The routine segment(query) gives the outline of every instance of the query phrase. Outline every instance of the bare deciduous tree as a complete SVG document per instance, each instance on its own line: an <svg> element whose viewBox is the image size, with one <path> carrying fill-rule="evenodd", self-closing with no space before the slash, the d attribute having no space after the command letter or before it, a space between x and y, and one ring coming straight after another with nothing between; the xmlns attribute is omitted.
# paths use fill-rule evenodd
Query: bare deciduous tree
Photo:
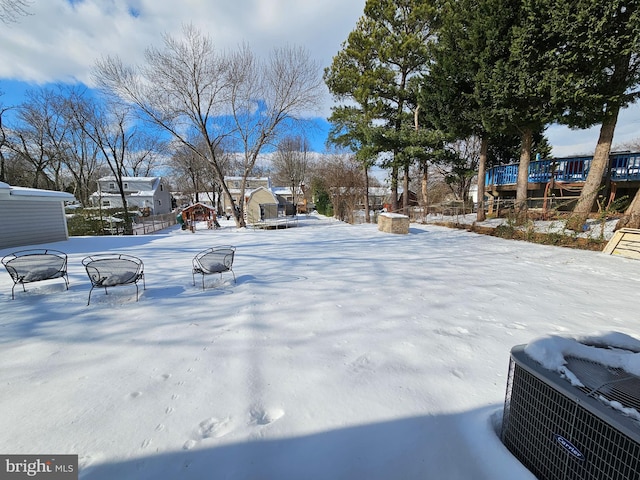
<svg viewBox="0 0 640 480"><path fill-rule="evenodd" d="M6 165L5 150L7 147L8 143L6 127L3 121L3 117L6 112L9 108L0 103L0 182L7 182L6 171ZM0 96L4 93L0 92Z"/></svg>
<svg viewBox="0 0 640 480"><path fill-rule="evenodd" d="M103 159L109 167L119 191L124 213L124 228L125 234L132 234L132 220L127 203L123 178L130 174L128 163L136 137L140 134L135 127L130 127L132 108L111 102L101 104L89 98L77 98L75 102L71 104L76 120L84 132L95 144Z"/></svg>
<svg viewBox="0 0 640 480"><path fill-rule="evenodd" d="M97 63L94 75L98 84L127 103L135 104L147 119L171 134L176 140L197 155L205 155L233 209L237 226L244 226L243 208L246 179L251 174L260 153L267 145L272 144L283 126L315 108L320 97L321 81L319 68L310 61L305 50L293 48L277 49L267 63L257 61L247 46L243 46L235 53L223 56L217 53L210 39L192 26L185 26L181 40L165 34L163 49L151 48L147 49L145 65L125 66L119 58L106 57ZM234 147L242 152L244 160L241 190L237 206L226 183L219 153L230 138L235 141ZM204 152L197 147L200 143L206 147Z"/></svg>
<svg viewBox="0 0 640 480"><path fill-rule="evenodd" d="M211 189L216 182L215 176L206 158L206 153L196 154L190 149L182 145L178 145L173 154L171 160L171 168L180 186L181 191L190 195L193 201L200 202L200 194ZM199 148L206 150L206 146L200 145ZM198 142L193 141L194 145Z"/></svg>
<svg viewBox="0 0 640 480"><path fill-rule="evenodd" d="M14 23L18 21L18 18L29 14L27 9L32 3L28 0L0 0L0 21L6 24Z"/></svg>
<svg viewBox="0 0 640 480"><path fill-rule="evenodd" d="M279 184L286 185L291 188L292 196L292 203L297 206L299 193L306 178L306 172L310 154L307 140L302 137L299 136L295 137L285 137L278 145L277 151L274 154L272 162L275 172L275 179Z"/></svg>
<svg viewBox="0 0 640 480"><path fill-rule="evenodd" d="M30 165L31 175L30 186L34 188L59 188L57 177L60 171L61 156L56 143L64 134L65 125L55 107L55 95L51 90L41 89L35 89L27 92L27 100L17 107L17 119L11 133L12 138L8 144L18 157Z"/></svg>
<svg viewBox="0 0 640 480"><path fill-rule="evenodd" d="M331 202L333 206L334 216L339 219L350 223L354 223L354 213L361 205L363 197L366 193L365 181L361 165L353 155L345 154L334 154L327 157L316 169L315 174L321 178L324 184L325 190L329 192L331 197Z"/></svg>

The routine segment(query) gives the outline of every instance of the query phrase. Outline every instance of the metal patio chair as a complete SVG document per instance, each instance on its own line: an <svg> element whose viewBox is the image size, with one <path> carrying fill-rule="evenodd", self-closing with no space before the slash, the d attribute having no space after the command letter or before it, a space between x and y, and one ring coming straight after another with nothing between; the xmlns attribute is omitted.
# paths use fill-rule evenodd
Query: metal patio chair
<svg viewBox="0 0 640 480"><path fill-rule="evenodd" d="M142 260L136 257L125 254L97 254L84 258L82 262L92 284L87 305L90 305L91 294L94 288L105 288L105 294L108 294L107 289L111 287L135 284L136 290L136 301L138 301L139 295L138 283L141 279L143 283L143 289L147 289L144 278L144 266Z"/></svg>
<svg viewBox="0 0 640 480"><path fill-rule="evenodd" d="M54 279L61 278L65 281L66 288L68 291L69 285L67 270L67 255L60 251L49 249L33 249L14 252L3 257L2 262L14 282L12 289L12 299L15 299L14 290L17 284L21 284L25 292L25 284L35 282Z"/></svg>
<svg viewBox="0 0 640 480"><path fill-rule="evenodd" d="M216 246L203 251L197 254L193 259L193 266L192 270L193 284L195 287L195 274L202 274L202 288L205 289L205 276L212 274L220 274L221 278L224 272L231 272L236 284L236 278L232 268L233 264L236 247L232 246Z"/></svg>

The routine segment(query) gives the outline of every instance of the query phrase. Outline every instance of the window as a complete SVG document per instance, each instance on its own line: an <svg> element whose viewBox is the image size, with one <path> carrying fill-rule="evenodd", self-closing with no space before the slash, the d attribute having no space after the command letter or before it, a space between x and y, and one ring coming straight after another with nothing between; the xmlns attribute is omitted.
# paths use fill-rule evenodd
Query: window
<svg viewBox="0 0 640 480"><path fill-rule="evenodd" d="M110 207L110 201L108 200L103 200L102 205L104 207Z"/></svg>
<svg viewBox="0 0 640 480"><path fill-rule="evenodd" d="M111 190L114 190L115 188L115 183L111 182L109 183L109 187L107 187Z"/></svg>
<svg viewBox="0 0 640 480"><path fill-rule="evenodd" d="M163 184L160 184L160 191L164 191L163 186Z"/></svg>
<svg viewBox="0 0 640 480"><path fill-rule="evenodd" d="M128 184L126 181L123 185L124 190L128 190L129 188Z"/></svg>

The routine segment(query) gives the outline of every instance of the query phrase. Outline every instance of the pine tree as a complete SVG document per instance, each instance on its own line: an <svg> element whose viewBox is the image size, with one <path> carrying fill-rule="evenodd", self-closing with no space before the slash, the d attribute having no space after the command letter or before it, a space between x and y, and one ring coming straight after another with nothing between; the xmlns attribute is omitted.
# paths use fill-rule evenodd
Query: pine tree
<svg viewBox="0 0 640 480"><path fill-rule="evenodd" d="M570 3L562 0L531 0L547 17L542 34L551 39L552 46L544 58L555 74L554 101L563 113L560 118L561 122L573 128L587 128L599 124L601 128L593 159L589 167L589 172L577 203L567 224L569 229L580 230L594 206L604 175L609 163L609 155L619 112L637 98L640 92L634 90L640 83L640 0L576 0ZM637 204L637 213L640 213L640 200ZM629 214L636 212L633 205Z"/></svg>
<svg viewBox="0 0 640 480"><path fill-rule="evenodd" d="M427 44L430 38L435 9L431 0L367 0L363 16L342 46L342 50L335 56L331 66L325 70L325 81L331 92L338 100L344 100L355 105L335 107L330 120L334 125L332 138L361 150L360 159L368 163L382 151L390 154L389 160L385 165L391 168L392 190L392 208L397 210L398 169L403 168L408 172L409 156L406 151L408 138L403 132L403 123L413 125L412 105L417 105L409 85L411 78L423 72L427 66L428 58Z"/></svg>

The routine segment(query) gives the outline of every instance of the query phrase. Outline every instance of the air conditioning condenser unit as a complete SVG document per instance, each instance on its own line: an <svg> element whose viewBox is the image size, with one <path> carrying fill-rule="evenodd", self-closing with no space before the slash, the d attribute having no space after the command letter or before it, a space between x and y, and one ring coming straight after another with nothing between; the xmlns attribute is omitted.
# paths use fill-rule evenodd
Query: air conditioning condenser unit
<svg viewBox="0 0 640 480"><path fill-rule="evenodd" d="M623 480L640 479L640 422L635 418L640 418L640 378L620 369L577 357L565 356L566 366L579 380L576 387L562 374L545 368L526 354L524 345L513 347L511 354L501 436L504 444L532 473L542 480Z"/></svg>

